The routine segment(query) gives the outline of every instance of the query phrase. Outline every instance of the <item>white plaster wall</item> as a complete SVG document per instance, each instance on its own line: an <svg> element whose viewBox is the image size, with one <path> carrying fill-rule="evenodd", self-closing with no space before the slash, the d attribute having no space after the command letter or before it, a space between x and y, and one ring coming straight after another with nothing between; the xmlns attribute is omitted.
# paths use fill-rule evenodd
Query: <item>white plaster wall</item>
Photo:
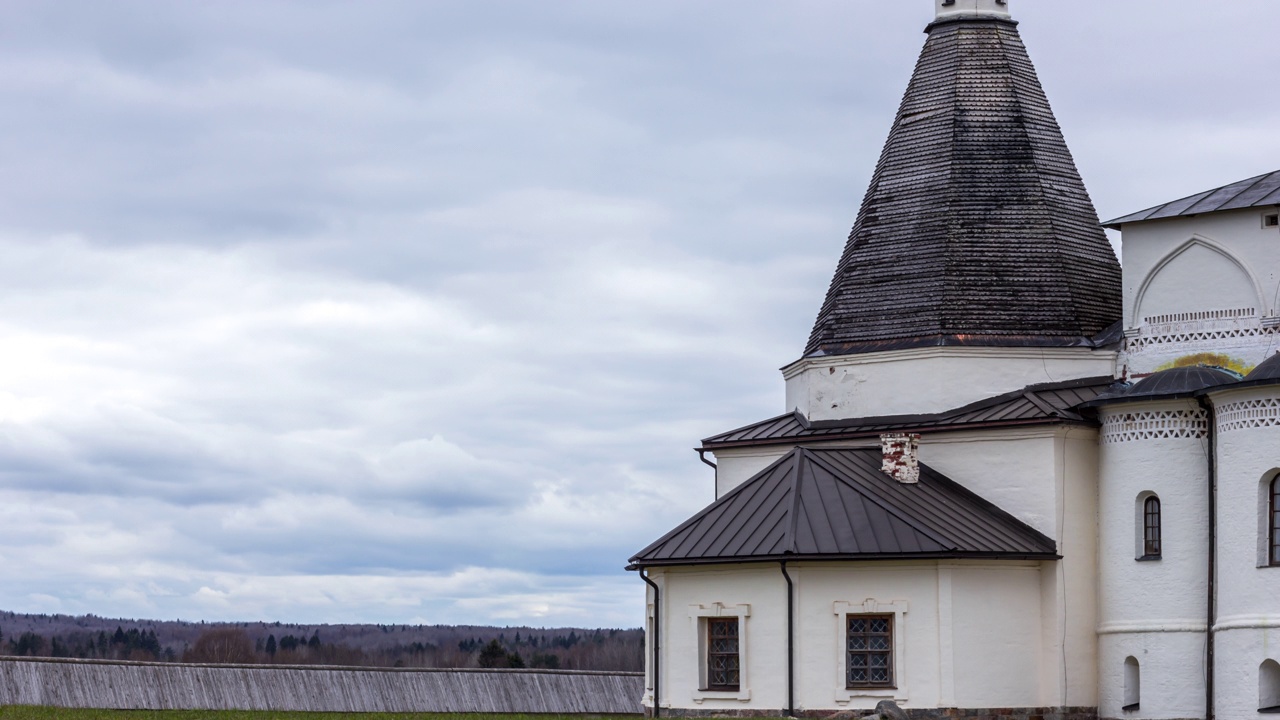
<svg viewBox="0 0 1280 720"><path fill-rule="evenodd" d="M716 489L715 498L719 498L760 472L792 450L794 446L771 446L759 448L727 449L715 451L714 456L717 467L715 471Z"/></svg>
<svg viewBox="0 0 1280 720"><path fill-rule="evenodd" d="M943 412L1034 384L1113 375L1115 368L1115 353L1081 348L1008 348L944 347L803 359L785 368L787 411L798 409L811 421L907 414Z"/></svg>
<svg viewBox="0 0 1280 720"><path fill-rule="evenodd" d="M1280 255L1274 251L1280 240L1280 228L1262 228L1262 215L1277 212L1275 207L1222 212L1179 218L1127 224L1122 227L1124 302L1126 326L1132 328L1139 317L1194 310L1227 309L1246 297L1264 315L1275 315L1275 300L1280 289ZM1164 267L1171 280L1180 280L1181 284L1161 281L1157 275L1152 291L1139 303L1139 293L1154 269L1176 251L1197 237L1219 247L1238 260L1253 278L1247 280L1237 265L1201 247L1189 250ZM1255 290L1254 278L1260 291Z"/></svg>
<svg viewBox="0 0 1280 720"><path fill-rule="evenodd" d="M1098 576L1097 570L1098 506L1098 438L1096 430L1085 428L1060 429L1056 436L1056 533L1048 533L1056 540L1062 560L1056 563L1045 563L1041 579L1042 604L1046 620L1043 625L1041 642L1046 658L1041 670L1042 695L1051 701L1047 704L1091 707L1097 705L1097 624Z"/></svg>
<svg viewBox="0 0 1280 720"><path fill-rule="evenodd" d="M1203 651L1206 608L1207 506L1207 440L1191 438L1159 438L1107 443L1100 445L1099 510L1099 690L1103 717L1120 717L1118 699L1122 695L1124 658L1131 654L1141 663L1143 696L1141 718L1195 718L1204 714ZM1155 492L1161 500L1162 526L1162 560L1139 562L1137 501L1141 493ZM1102 409L1103 421L1111 415L1139 411L1192 411L1196 406L1192 401L1119 404Z"/></svg>
<svg viewBox="0 0 1280 720"><path fill-rule="evenodd" d="M1126 718L1149 720L1166 720L1204 717L1205 702L1204 663L1204 632L1162 632L1122 633L1106 632L1099 635L1099 666L1100 670L1099 717L1103 719ZM1134 712L1123 712L1124 661L1132 655L1139 663L1141 678L1140 710ZM1218 713L1219 718L1235 720L1241 716ZM1196 667L1194 674L1187 671L1188 665Z"/></svg>
<svg viewBox="0 0 1280 720"><path fill-rule="evenodd" d="M1249 628L1219 629L1216 634L1215 647L1215 715L1219 718L1236 720L1274 718L1274 714L1257 714L1259 694L1259 668L1263 661L1269 659L1280 662L1280 627L1273 625L1266 628Z"/></svg>
<svg viewBox="0 0 1280 720"><path fill-rule="evenodd" d="M958 568L952 572L952 592L954 597L952 651L955 676L953 687L956 706L971 708L1000 707L1031 707L1051 704L1040 692L1038 669L1048 661L1041 648L1040 568L1036 565L1019 568Z"/></svg>
<svg viewBox="0 0 1280 720"><path fill-rule="evenodd" d="M1280 330L1276 304L1280 296L1280 255L1273 250L1280 241L1280 230L1262 227L1263 214L1276 212L1274 208L1242 210L1125 225L1123 231L1125 327L1130 338L1121 363L1130 375L1145 375L1185 356L1203 353L1226 354L1236 366L1246 370L1265 359L1275 349ZM1205 316L1210 311L1251 310L1256 312L1235 317ZM1145 322L1160 315L1171 322Z"/></svg>
<svg viewBox="0 0 1280 720"><path fill-rule="evenodd" d="M946 0L935 0L937 18L942 19L970 15L992 15L1006 17L1010 15L1008 4L999 0L956 0L950 5L945 4Z"/></svg>
<svg viewBox="0 0 1280 720"><path fill-rule="evenodd" d="M1055 476L1061 463L1056 451L1057 431L1051 428L1008 429L930 434L922 438L920 452L921 461L1051 538L1058 538Z"/></svg>
<svg viewBox="0 0 1280 720"><path fill-rule="evenodd" d="M1266 501L1262 489L1263 481L1280 468L1280 409L1260 409L1255 417L1264 427L1220 430L1218 437L1218 576L1215 672L1219 717L1255 717L1258 688L1258 666L1267 658L1280 660L1280 567L1266 567L1264 550ZM1214 393L1215 406L1242 400L1273 401L1280 396L1280 388L1267 387Z"/></svg>
<svg viewBox="0 0 1280 720"><path fill-rule="evenodd" d="M1046 620L1041 605L1043 574L1055 572L1053 562L917 561L913 562L803 563L788 566L796 586L795 690L798 710L870 709L887 696L907 708L964 707L1029 707L1059 704L1056 696L1043 693L1038 672L1057 654L1041 645ZM786 704L786 585L777 563L765 565L654 569L663 589L662 666L662 706L708 711L779 710ZM696 688L699 676L698 625L690 617L689 606L751 605L743 636L746 698L708 698ZM843 611L859 612L868 607L877 612L898 612L897 690L848 690L843 687L843 659L839 630Z"/></svg>

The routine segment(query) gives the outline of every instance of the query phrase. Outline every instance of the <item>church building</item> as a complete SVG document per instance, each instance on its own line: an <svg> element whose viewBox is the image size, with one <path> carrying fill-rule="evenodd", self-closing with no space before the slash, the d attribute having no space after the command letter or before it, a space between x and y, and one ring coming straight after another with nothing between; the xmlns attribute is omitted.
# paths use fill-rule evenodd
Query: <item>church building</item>
<svg viewBox="0 0 1280 720"><path fill-rule="evenodd" d="M914 718L1042 718L1046 720L1257 718L1280 712L1280 227L1280 170L1100 223L1004 0L934 0L937 13L804 352L782 371L786 389L784 414L703 440L700 452L715 459L716 501L629 560L647 584L646 709L656 716L868 715L881 700L892 700ZM1103 228L1123 234L1123 271Z"/></svg>

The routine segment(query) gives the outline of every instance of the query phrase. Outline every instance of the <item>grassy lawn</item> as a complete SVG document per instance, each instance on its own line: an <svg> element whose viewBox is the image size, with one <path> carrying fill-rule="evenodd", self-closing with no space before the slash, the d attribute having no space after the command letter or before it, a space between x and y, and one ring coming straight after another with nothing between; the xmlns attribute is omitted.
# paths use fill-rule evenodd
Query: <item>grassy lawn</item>
<svg viewBox="0 0 1280 720"><path fill-rule="evenodd" d="M111 710L16 706L0 706L0 720L337 720L343 718L363 720L552 720L561 717L579 719L585 716L531 715L517 714L444 714L400 713L326 713L254 711L168 710ZM617 716L590 716L599 720L637 720L637 715Z"/></svg>

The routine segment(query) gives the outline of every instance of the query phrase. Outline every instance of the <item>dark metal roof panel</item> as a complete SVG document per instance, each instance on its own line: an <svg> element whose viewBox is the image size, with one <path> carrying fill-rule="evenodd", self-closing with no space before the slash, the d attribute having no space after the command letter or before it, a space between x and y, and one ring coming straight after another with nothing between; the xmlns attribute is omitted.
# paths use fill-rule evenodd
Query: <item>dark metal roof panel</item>
<svg viewBox="0 0 1280 720"><path fill-rule="evenodd" d="M795 412L704 439L701 447L709 449L793 440L832 439L894 431L953 430L996 424L1037 424L1086 421L1075 411L1080 405L1092 400L1111 386L1114 381L1109 376L1030 386L1025 389L983 400L944 413L852 419L844 421L806 424Z"/></svg>
<svg viewBox="0 0 1280 720"><path fill-rule="evenodd" d="M1131 385L1116 387L1087 404L1091 406L1099 406L1116 403L1190 397L1203 390L1238 383L1242 378L1237 374L1220 368L1201 366L1190 366L1167 369L1153 374Z"/></svg>
<svg viewBox="0 0 1280 720"><path fill-rule="evenodd" d="M919 484L902 484L881 472L879 450L794 448L791 452L631 558L632 566L737 562L793 558L820 559L867 559L913 557L1057 557L1053 541L990 503L922 464Z"/></svg>
<svg viewBox="0 0 1280 720"><path fill-rule="evenodd" d="M1242 209L1280 204L1280 171L1253 177L1115 219L1104 224L1108 227L1117 228L1123 224L1228 210Z"/></svg>
<svg viewBox="0 0 1280 720"><path fill-rule="evenodd" d="M1245 380L1250 382L1261 380L1280 380L1280 354L1275 354L1258 365L1246 376Z"/></svg>

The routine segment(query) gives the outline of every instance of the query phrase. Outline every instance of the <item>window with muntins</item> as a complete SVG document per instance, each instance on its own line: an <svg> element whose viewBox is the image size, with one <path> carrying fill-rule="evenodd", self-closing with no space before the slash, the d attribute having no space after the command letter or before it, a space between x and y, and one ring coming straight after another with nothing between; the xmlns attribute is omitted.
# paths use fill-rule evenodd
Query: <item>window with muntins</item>
<svg viewBox="0 0 1280 720"><path fill-rule="evenodd" d="M847 615L847 652L846 675L848 688L884 687L894 688L893 667L893 615L851 615Z"/></svg>
<svg viewBox="0 0 1280 720"><path fill-rule="evenodd" d="M1270 487L1269 520L1269 564L1273 566L1280 566L1280 475L1272 480Z"/></svg>
<svg viewBox="0 0 1280 720"><path fill-rule="evenodd" d="M740 685L739 618L733 618L711 618L707 620L707 689L718 691L738 691Z"/></svg>
<svg viewBox="0 0 1280 720"><path fill-rule="evenodd" d="M1161 529L1161 509L1159 497L1151 496L1144 501L1143 516L1143 554L1142 559L1156 559L1161 557L1162 548Z"/></svg>

